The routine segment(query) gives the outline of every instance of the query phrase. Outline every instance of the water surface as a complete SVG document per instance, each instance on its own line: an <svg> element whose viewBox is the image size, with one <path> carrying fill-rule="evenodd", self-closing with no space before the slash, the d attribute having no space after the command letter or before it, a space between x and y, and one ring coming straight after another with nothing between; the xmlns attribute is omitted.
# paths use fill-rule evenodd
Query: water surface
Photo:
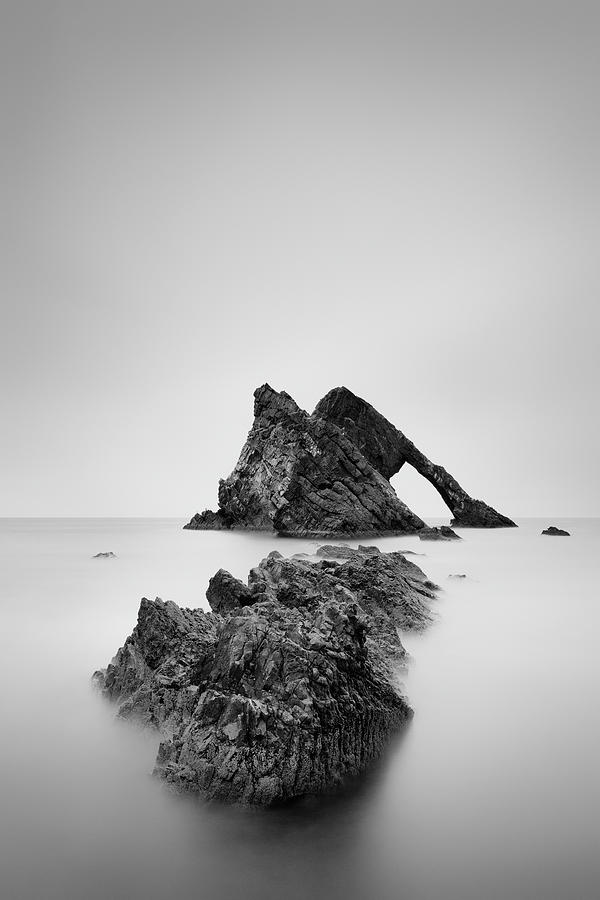
<svg viewBox="0 0 600 900"><path fill-rule="evenodd" d="M427 555L413 558L443 589L435 605L437 620L426 634L402 636L413 659L404 683L416 716L369 775L344 795L267 812L216 808L170 794L150 776L158 739L114 720L111 710L89 689L90 672L105 665L135 625L140 596L160 596L186 606L207 606L204 594L209 577L221 566L241 577L275 546L286 555L315 548L317 542L282 540L269 535L185 532L177 520L0 520L0 709L3 728L0 748L0 894L4 900L95 900L101 898L204 898L218 900L289 898L403 900L592 900L600 896L600 781L597 763L600 730L597 578L600 520L523 520L519 529L463 532L464 542L424 543L414 537L378 540L381 549L410 549ZM550 523L568 528L571 538L541 537L540 530ZM92 560L94 553L113 550L118 559Z"/></svg>

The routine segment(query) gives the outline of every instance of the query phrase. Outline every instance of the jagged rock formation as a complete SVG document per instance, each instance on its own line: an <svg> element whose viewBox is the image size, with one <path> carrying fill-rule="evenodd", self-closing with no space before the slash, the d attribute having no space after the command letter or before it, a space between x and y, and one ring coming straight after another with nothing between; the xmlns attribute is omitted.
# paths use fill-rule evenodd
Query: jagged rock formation
<svg viewBox="0 0 600 900"><path fill-rule="evenodd" d="M137 626L106 670L97 672L93 678L106 696L120 704L118 714L158 728L163 736L154 771L178 789L196 791L210 799L266 805L300 795L330 790L348 777L360 773L382 750L390 733L413 714L399 689L395 664L406 658L396 627L423 628L432 618L428 607L436 589L420 569L399 553L381 554L374 548L358 549L324 547L317 558L284 558L275 551L250 572L247 586L222 569L212 578L206 595L214 612L181 609L171 602L141 600Z"/></svg>
<svg viewBox="0 0 600 900"><path fill-rule="evenodd" d="M165 734L172 733L190 715L198 699L197 669L212 652L216 640L218 617L200 610L182 609L171 601L164 602L158 598L154 601L143 598L139 608L137 625L106 669L95 672L93 678L107 699L119 701L118 715L122 718L133 719L142 725L159 728Z"/></svg>
<svg viewBox="0 0 600 900"><path fill-rule="evenodd" d="M414 533L424 526L424 522L399 500L388 481L371 465L335 424L301 410L290 396L265 385L255 391L254 423L235 469L230 476L219 484L219 513L207 511L194 517L186 528L238 527L275 530L284 535L320 537L335 535Z"/></svg>
<svg viewBox="0 0 600 900"><path fill-rule="evenodd" d="M218 510L215 512L207 509L200 513L195 514L190 521L184 528L194 530L227 530L233 527L233 520L228 517L227 513L223 510Z"/></svg>
<svg viewBox="0 0 600 900"><path fill-rule="evenodd" d="M461 537L457 534L448 526L438 526L425 528L419 533L420 540L436 540L440 541L455 540L461 540Z"/></svg>
<svg viewBox="0 0 600 900"><path fill-rule="evenodd" d="M96 554L92 558L96 559L101 558L116 558L116 554L114 552L110 551L108 552L100 552Z"/></svg>
<svg viewBox="0 0 600 900"><path fill-rule="evenodd" d="M312 416L300 409L287 393L274 391L268 384L255 390L254 423L235 468L229 477L219 482L219 511L196 514L185 527L191 529L239 528L274 529L284 535L316 537L413 533L426 524L399 500L388 480L407 461L434 485L454 515L453 525L487 527L513 526L513 522L481 501L472 499L446 470L433 464L400 432L371 406L344 388L336 388L320 401Z"/></svg>
<svg viewBox="0 0 600 900"><path fill-rule="evenodd" d="M454 516L452 525L464 527L506 527L515 526L514 522L480 500L472 499L455 479L441 466L433 464L402 432L397 429L372 406L344 387L332 389L316 406L315 414L338 425L372 465L388 479L398 472L405 463L411 465L434 486Z"/></svg>
<svg viewBox="0 0 600 900"><path fill-rule="evenodd" d="M556 527L557 526L550 526L540 533L544 535L559 536L570 536L569 532Z"/></svg>

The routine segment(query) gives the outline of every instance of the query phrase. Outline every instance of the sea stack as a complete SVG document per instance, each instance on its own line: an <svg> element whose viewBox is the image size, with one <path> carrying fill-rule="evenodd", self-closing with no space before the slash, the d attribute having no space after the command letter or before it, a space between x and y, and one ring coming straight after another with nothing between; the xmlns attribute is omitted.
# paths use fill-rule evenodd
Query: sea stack
<svg viewBox="0 0 600 900"><path fill-rule="evenodd" d="M453 525L489 528L515 526L514 522L481 501L471 498L446 470L432 463L400 432L370 405L345 388L336 388L320 401L312 415L301 409L286 392L277 392L266 383L254 392L254 422L235 468L228 478L219 482L219 510L196 514L184 528L201 530L239 528L273 530L282 535L328 537L417 533L427 525L398 498L389 480L407 461L434 485L453 514Z"/></svg>
<svg viewBox="0 0 600 900"><path fill-rule="evenodd" d="M514 522L480 500L473 499L443 467L432 463L411 441L372 406L344 387L333 388L316 406L315 414L337 424L370 462L388 479L398 472L405 463L414 467L418 473L428 480L438 492L453 515L452 525L463 527L492 528L501 527L516 527Z"/></svg>
<svg viewBox="0 0 600 900"><path fill-rule="evenodd" d="M276 531L283 535L321 538L339 535L372 535L416 533L426 525L396 495L388 480L378 472L336 424L301 410L287 393L274 391L268 384L255 390L254 422L235 469L229 477L219 483L219 512L196 515L186 527L196 529L231 527Z"/></svg>

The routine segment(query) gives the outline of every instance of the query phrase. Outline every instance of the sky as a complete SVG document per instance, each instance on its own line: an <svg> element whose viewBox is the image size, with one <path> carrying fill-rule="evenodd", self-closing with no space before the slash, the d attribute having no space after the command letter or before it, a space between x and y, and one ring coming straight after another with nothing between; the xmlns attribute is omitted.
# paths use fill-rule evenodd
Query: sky
<svg viewBox="0 0 600 900"><path fill-rule="evenodd" d="M0 416L0 516L189 516L216 503L217 480L230 474L252 422L252 391L266 381L310 410L331 387L343 384L369 401L470 492L510 516L600 516L598 400L600 155L600 9L596 3L510 2L233 2L2 1L0 5ZM431 486L405 467L393 481L400 495L420 516L444 515L447 510Z"/></svg>

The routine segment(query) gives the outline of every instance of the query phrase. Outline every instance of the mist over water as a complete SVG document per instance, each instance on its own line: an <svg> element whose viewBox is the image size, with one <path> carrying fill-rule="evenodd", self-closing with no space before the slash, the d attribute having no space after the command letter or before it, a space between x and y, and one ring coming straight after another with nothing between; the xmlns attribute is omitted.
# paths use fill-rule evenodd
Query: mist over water
<svg viewBox="0 0 600 900"><path fill-rule="evenodd" d="M0 743L0 892L5 900L127 898L334 898L393 900L553 900L597 898L600 882L600 784L596 764L600 733L597 575L600 520L522 520L519 529L462 532L463 542L428 543L413 537L378 539L380 550L410 550L427 555L412 558L443 588L435 604L436 622L424 635L402 635L412 659L404 684L416 716L369 775L341 795L269 811L208 807L197 799L174 796L150 776L159 738L114 720L114 712L90 687L90 674L107 663L135 625L140 598L160 596L186 606L207 606L204 594L210 576L222 566L240 578L274 547L286 555L313 549L319 542L275 538L271 535L184 532L177 520L0 520L0 698L3 739ZM571 538L541 537L541 529L550 523L568 528ZM99 551L115 551L117 559L91 559Z"/></svg>

